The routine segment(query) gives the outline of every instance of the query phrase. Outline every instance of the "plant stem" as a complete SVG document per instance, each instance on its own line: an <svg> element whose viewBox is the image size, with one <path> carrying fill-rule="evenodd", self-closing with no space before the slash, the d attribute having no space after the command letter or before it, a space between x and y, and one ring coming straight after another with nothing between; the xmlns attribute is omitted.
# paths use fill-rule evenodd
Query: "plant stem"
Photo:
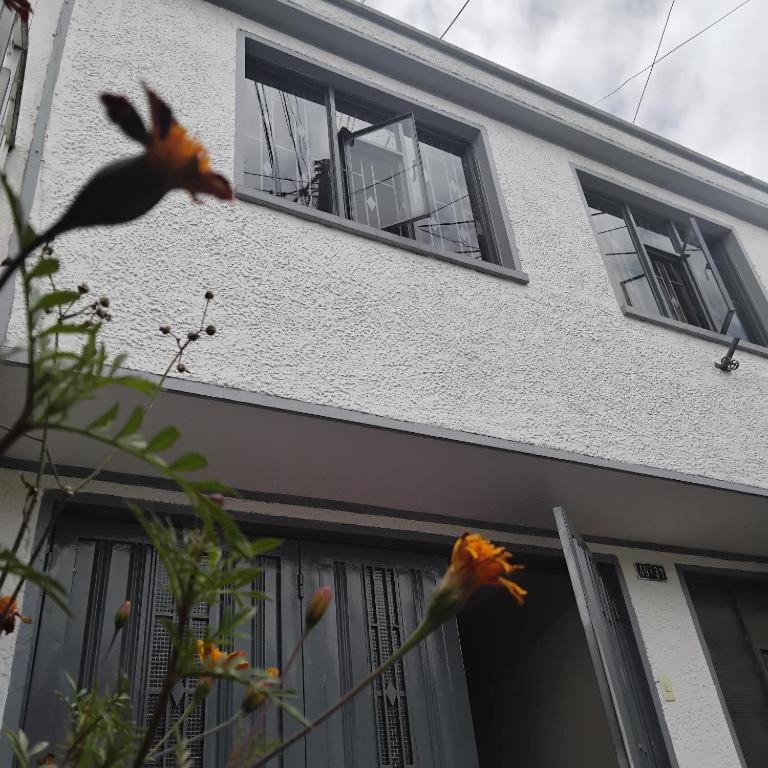
<svg viewBox="0 0 768 768"><path fill-rule="evenodd" d="M238 709L236 713L226 721L222 722L187 740L188 745L196 742L234 724L237 720L242 718L243 714L242 710ZM176 747L169 747L162 751L154 753L149 756L154 760L173 751ZM171 731L169 730L163 740L164 741L170 735Z"/></svg>
<svg viewBox="0 0 768 768"><path fill-rule="evenodd" d="M341 709L363 690L427 636L436 627L424 620L402 646L385 662L376 669L367 677L359 683L334 704L326 710L313 722L270 751L255 762L250 764L247 768L259 768L293 744L303 738L315 728Z"/></svg>

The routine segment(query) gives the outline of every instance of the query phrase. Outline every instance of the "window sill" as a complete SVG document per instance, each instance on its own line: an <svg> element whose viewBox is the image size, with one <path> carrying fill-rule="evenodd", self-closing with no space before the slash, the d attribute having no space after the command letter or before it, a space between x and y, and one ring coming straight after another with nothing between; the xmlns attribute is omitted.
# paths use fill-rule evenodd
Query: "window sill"
<svg viewBox="0 0 768 768"><path fill-rule="evenodd" d="M721 334L705 329L690 325L665 317L649 314L635 309L626 305L622 305L621 309L624 315L664 327L679 331L692 336L711 341L726 347L730 346L733 337ZM740 339L736 354L742 351L749 352L768 359L768 348Z"/></svg>
<svg viewBox="0 0 768 768"><path fill-rule="evenodd" d="M529 283L529 276L524 272L489 262L481 261L426 246L396 235L313 209L283 200L262 192L237 185L235 192L238 199L295 215L304 219L406 250L415 253L523 284Z"/></svg>

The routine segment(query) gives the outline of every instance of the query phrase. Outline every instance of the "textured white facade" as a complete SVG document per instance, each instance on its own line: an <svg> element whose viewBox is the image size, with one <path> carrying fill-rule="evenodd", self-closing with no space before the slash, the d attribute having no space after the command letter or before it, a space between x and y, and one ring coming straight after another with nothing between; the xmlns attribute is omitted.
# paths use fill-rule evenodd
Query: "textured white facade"
<svg viewBox="0 0 768 768"><path fill-rule="evenodd" d="M87 276L95 292L110 295L114 319L105 334L111 349L129 351L131 368L157 373L166 366L169 348L157 334L158 324L194 324L205 289L215 290L216 342L190 357L191 376L203 382L724 481L768 489L768 359L741 351L739 372L727 377L711 365L725 353L720 345L625 317L619 308L581 198L574 164L734 230L762 283L768 286L768 231L630 177L563 148L380 75L201 0L76 0L55 92L34 208L35 224L52 223L82 183L106 162L137 150L105 117L97 97L103 90L126 93L145 111L140 83L144 79L168 100L180 121L207 145L214 167L231 177L234 172L236 36L243 29L418 101L485 126L528 286L422 256L244 201L194 205L185 194L174 193L146 217L122 228L68 234L56 243L64 280L76 285ZM766 571L765 566L604 546L596 548L619 557L654 677L670 676L677 698L662 707L680 768L737 768L741 765L676 572L676 563ZM510 84L321 0L301 0L297 4L562 119L768 205L767 193ZM20 490L16 473L0 471L3 532L9 530ZM408 522L323 510L325 520L408 529ZM670 580L664 584L640 583L632 570L637 559L665 564ZM99 482L92 491L173 501L170 494ZM316 518L318 511L242 502L245 512ZM33 115L45 66L44 56L31 70L24 114ZM13 644L0 643L0 711L4 705ZM21 312L14 307L6 345L22 343ZM490 532L496 539L552 546L551 542ZM55 24L56 13L35 13L34 24ZM452 535L461 529L435 523L429 528Z"/></svg>

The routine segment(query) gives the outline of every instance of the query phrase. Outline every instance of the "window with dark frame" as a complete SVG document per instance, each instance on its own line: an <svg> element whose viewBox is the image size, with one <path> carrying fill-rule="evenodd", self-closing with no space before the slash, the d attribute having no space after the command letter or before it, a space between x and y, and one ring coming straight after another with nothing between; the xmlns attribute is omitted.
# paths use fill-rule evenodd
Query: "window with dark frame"
<svg viewBox="0 0 768 768"><path fill-rule="evenodd" d="M761 345L768 343L765 331L719 238L703 234L701 223L696 217L683 215L661 216L637 206L586 188L585 195L593 228L605 260L610 279L625 305L644 313L668 318L682 323Z"/></svg>
<svg viewBox="0 0 768 768"><path fill-rule="evenodd" d="M286 68L277 67L249 52L246 43L245 79L242 132L242 179L244 187L411 240L426 247L500 265L502 261L489 233L488 220L473 157L471 142L449 135L439 135L417 121L413 115L387 110L386 98L381 105L369 103Z"/></svg>

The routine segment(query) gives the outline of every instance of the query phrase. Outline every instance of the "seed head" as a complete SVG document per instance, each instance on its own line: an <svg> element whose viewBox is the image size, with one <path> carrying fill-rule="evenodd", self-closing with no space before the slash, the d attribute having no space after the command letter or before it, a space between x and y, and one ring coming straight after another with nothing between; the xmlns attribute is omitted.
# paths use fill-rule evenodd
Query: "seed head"
<svg viewBox="0 0 768 768"><path fill-rule="evenodd" d="M159 329L162 334L165 335L169 334L171 330L170 326L166 325L162 325Z"/></svg>
<svg viewBox="0 0 768 768"><path fill-rule="evenodd" d="M200 334L196 332L189 332L187 335L188 340L191 341L196 341L200 338Z"/></svg>
<svg viewBox="0 0 768 768"><path fill-rule="evenodd" d="M102 296L99 300L99 304L103 307L108 308L110 305L110 301L108 297L106 296Z"/></svg>
<svg viewBox="0 0 768 768"><path fill-rule="evenodd" d="M178 372L183 373L187 371L187 370L186 366L182 363L180 362L177 366L177 370Z"/></svg>
<svg viewBox="0 0 768 768"><path fill-rule="evenodd" d="M87 283L84 282L79 285L77 289L80 294L83 295L87 294L90 290L90 289Z"/></svg>
<svg viewBox="0 0 768 768"><path fill-rule="evenodd" d="M205 331L207 335L212 336L216 333L216 327L212 324L211 324L206 327Z"/></svg>
<svg viewBox="0 0 768 768"><path fill-rule="evenodd" d="M207 290L204 296L206 300L210 301L214 298L214 294L211 290Z"/></svg>

